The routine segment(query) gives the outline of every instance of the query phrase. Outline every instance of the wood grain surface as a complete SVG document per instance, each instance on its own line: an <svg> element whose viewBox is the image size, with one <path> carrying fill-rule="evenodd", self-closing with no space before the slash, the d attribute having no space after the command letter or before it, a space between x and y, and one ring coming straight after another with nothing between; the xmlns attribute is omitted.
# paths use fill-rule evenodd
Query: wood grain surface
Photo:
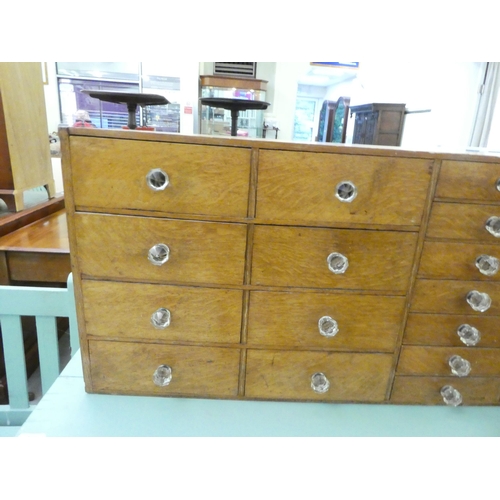
<svg viewBox="0 0 500 500"><path fill-rule="evenodd" d="M436 313L487 316L500 316L500 283L469 281L445 280L430 280L418 279L415 285L415 289L413 299L411 303L411 312L418 312ZM467 293L475 289L480 292L489 294L492 300L491 307L483 313L474 311L466 301Z"/></svg>
<svg viewBox="0 0 500 500"><path fill-rule="evenodd" d="M247 216L247 210L250 172L250 148L230 148L185 144L172 144L156 142L124 141L71 137L73 177L79 180L73 184L75 206L143 209L161 212L193 214ZM146 177L149 171L160 167L169 177L170 182L166 190L155 192L147 186Z"/></svg>
<svg viewBox="0 0 500 500"><path fill-rule="evenodd" d="M202 395L210 397L236 397L238 392L239 359L240 355L239 349L184 346L174 346L121 342L89 341L91 364L92 387L95 392L146 395ZM168 386L158 387L153 382L154 371L164 363L172 368L172 381Z"/></svg>
<svg viewBox="0 0 500 500"><path fill-rule="evenodd" d="M250 349L247 352L247 361L245 395L252 398L328 401L351 401L380 402L384 401L393 356L386 354L365 354L318 352L298 352L275 350L269 351ZM330 382L330 388L326 393L318 394L311 389L311 376L317 372L324 373Z"/></svg>
<svg viewBox="0 0 500 500"><path fill-rule="evenodd" d="M495 237L488 232L485 228L486 221L492 216L500 217L500 207L491 205L448 203L441 203L437 202L433 204L427 234L427 238L439 238L454 239L466 241L486 242L492 244L496 244L500 243L500 239Z"/></svg>
<svg viewBox="0 0 500 500"><path fill-rule="evenodd" d="M248 345L256 344L277 347L295 346L333 350L364 350L394 352L396 342L403 316L405 301L404 297L395 297L343 294L285 292L269 292L251 291L250 298L248 333ZM338 323L339 331L334 337L327 338L319 333L318 322L322 316L330 316Z"/></svg>
<svg viewBox="0 0 500 500"><path fill-rule="evenodd" d="M463 400L463 405L498 405L500 400L500 378L493 378L479 377L469 378L447 377L430 377L396 376L390 402L397 404L445 405L440 394L441 388L446 385L451 385L461 393Z"/></svg>
<svg viewBox="0 0 500 500"><path fill-rule="evenodd" d="M443 345L464 347L464 346L457 333L458 327L464 324L470 325L476 328L480 331L481 337L477 347L500 347L500 330L498 327L500 318L496 316L490 316L465 314L461 315L443 314L426 314L410 313L404 335L403 343L407 345L433 345L438 346Z"/></svg>
<svg viewBox="0 0 500 500"><path fill-rule="evenodd" d="M82 274L96 277L126 279L134 279L143 281L194 283L242 284L244 272L246 237L246 229L245 225L172 220L126 216L116 216L76 213L75 218L75 230L78 243L78 252L77 256ZM148 250L161 242L170 248L170 259L159 267L148 261Z"/></svg>
<svg viewBox="0 0 500 500"><path fill-rule="evenodd" d="M397 371L398 375L448 376L453 376L448 361L452 355L456 355L460 356L471 363L471 371L468 377L485 376L500 377L500 349L476 347L451 347L403 346L399 360Z"/></svg>
<svg viewBox="0 0 500 500"><path fill-rule="evenodd" d="M103 337L114 337L118 339L154 340L172 342L204 342L239 343L240 339L242 304L242 290L207 289L198 287L190 287L84 280L82 284L87 335ZM151 322L151 316L158 308L165 308L170 311L171 319L170 325L163 329L155 328Z"/></svg>
<svg viewBox="0 0 500 500"><path fill-rule="evenodd" d="M293 227L255 226L252 272L252 284L279 286L380 290L387 290L404 295L409 285L410 273L413 262L417 238L416 233L401 233L397 232L345 230ZM341 253L349 259L349 266L344 274L334 274L328 269L327 258L332 252Z"/></svg>
<svg viewBox="0 0 500 500"><path fill-rule="evenodd" d="M500 177L500 161L496 163L473 162L444 160L442 164L436 191L436 197L441 198L447 198L459 200L473 200L487 202L496 202L500 203L500 192L495 185Z"/></svg>
<svg viewBox="0 0 500 500"><path fill-rule="evenodd" d="M487 276L481 273L475 264L476 260L479 256L485 254L500 259L500 246L483 243L441 242L426 241L424 245L418 273L418 277L432 279L451 279L485 281L500 281L500 273L491 276Z"/></svg>
<svg viewBox="0 0 500 500"><path fill-rule="evenodd" d="M257 218L281 220L323 221L328 225L339 222L403 225L420 225L431 176L432 161L403 158L356 157L351 155L277 151L261 151L259 158L259 173L257 197ZM358 195L351 203L343 202L336 198L336 186L343 181L351 181L357 187ZM401 204L401 193L404 193L404 202Z"/></svg>

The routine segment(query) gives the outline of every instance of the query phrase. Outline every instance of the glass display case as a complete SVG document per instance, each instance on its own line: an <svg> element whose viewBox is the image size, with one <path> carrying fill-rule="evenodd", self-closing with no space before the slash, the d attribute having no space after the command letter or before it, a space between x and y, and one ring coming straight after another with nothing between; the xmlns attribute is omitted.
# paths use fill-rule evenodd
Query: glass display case
<svg viewBox="0 0 500 500"><path fill-rule="evenodd" d="M200 76L200 98L212 97L221 98L234 98L261 101L265 101L267 81L254 79L214 76ZM231 110L203 105L200 108L200 133L207 135L218 135L231 136ZM259 138L263 137L264 110L244 110L239 112L237 126L237 136Z"/></svg>

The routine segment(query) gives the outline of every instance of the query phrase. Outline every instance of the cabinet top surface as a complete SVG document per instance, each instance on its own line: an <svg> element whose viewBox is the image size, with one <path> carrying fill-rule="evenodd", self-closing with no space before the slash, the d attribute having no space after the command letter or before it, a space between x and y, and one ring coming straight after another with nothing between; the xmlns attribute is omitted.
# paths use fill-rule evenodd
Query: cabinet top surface
<svg viewBox="0 0 500 500"><path fill-rule="evenodd" d="M77 136L97 138L151 141L158 142L206 145L271 150L279 150L320 153L330 153L356 155L402 157L432 158L447 160L458 160L474 162L500 162L500 155L486 154L475 152L458 151L452 152L421 150L406 150L399 147L321 143L305 142L270 141L261 139L230 137L218 137L195 134L191 135L186 135L163 132L128 130L94 129L67 127L59 128L59 134L62 138L66 136Z"/></svg>

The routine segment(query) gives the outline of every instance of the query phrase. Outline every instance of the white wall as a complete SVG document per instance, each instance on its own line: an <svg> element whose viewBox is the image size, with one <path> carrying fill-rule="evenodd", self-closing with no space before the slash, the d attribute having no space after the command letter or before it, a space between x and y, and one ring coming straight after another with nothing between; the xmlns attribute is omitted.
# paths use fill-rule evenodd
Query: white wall
<svg viewBox="0 0 500 500"><path fill-rule="evenodd" d="M379 63L361 63L357 76L354 81L328 88L327 99L335 100L342 95L351 97L351 105L380 102L405 103L408 110L431 109L431 113L406 115L405 128L401 147L411 149L443 149L451 151L464 149L468 146L478 100L478 92L484 70L484 63L472 62L442 62L402 63L390 67ZM347 142L351 142L354 119L350 119L348 125Z"/></svg>

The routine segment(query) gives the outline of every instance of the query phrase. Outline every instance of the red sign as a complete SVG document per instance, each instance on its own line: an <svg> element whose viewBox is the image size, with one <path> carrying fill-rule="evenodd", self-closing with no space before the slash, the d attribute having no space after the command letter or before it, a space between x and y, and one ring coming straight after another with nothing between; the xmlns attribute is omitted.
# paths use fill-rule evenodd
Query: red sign
<svg viewBox="0 0 500 500"><path fill-rule="evenodd" d="M184 114L192 114L193 112L193 110L192 106L185 106L184 109Z"/></svg>

